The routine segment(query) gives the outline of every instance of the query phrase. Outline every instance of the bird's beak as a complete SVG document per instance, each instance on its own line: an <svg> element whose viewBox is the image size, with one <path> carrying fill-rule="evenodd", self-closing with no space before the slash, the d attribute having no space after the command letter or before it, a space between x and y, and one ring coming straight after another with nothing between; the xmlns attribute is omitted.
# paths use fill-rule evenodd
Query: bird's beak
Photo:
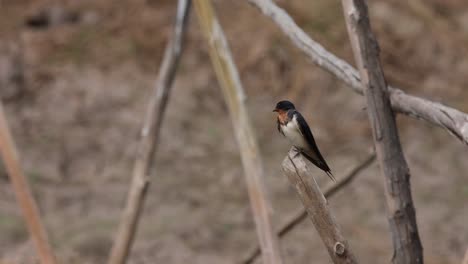
<svg viewBox="0 0 468 264"><path fill-rule="evenodd" d="M275 109L271 112L278 112L278 109Z"/></svg>

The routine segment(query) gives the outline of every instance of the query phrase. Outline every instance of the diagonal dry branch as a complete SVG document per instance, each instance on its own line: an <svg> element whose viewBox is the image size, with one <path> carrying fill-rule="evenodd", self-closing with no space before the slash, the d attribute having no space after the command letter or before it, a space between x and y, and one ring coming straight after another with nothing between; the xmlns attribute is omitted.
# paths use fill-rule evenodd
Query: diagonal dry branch
<svg viewBox="0 0 468 264"><path fill-rule="evenodd" d="M343 10L348 32L356 63L360 72L364 92L367 102L367 111L372 128L372 132L378 160L384 178L388 220L393 241L394 255L392 261L397 264L418 263L423 263L423 251L418 232L414 207L411 194L409 169L403 154L396 124L395 116L391 107L388 95L386 82L380 61L378 43L373 34L370 23L367 6L364 0L342 0Z"/></svg>
<svg viewBox="0 0 468 264"><path fill-rule="evenodd" d="M149 171L153 162L159 137L164 114L169 97L169 93L173 82L182 52L184 34L186 30L191 1L189 0L179 0L178 4L176 20L173 34L166 47L154 90L146 114L137 151L137 155L134 166L131 184L118 232L111 251L108 264L121 264L125 263L130 251L137 228L139 217L141 213L149 182Z"/></svg>
<svg viewBox="0 0 468 264"><path fill-rule="evenodd" d="M334 264L349 264L358 263L348 243L342 234L340 228L331 212L326 199L320 189L306 163L295 147L292 147L283 161L282 165L283 171L288 178L291 184L296 190L310 219L314 225L326 248Z"/></svg>
<svg viewBox="0 0 468 264"><path fill-rule="evenodd" d="M331 183L325 188L324 193L325 198L330 198L341 189L347 185L362 171L372 164L375 161L376 155L372 154L362 162L355 167L348 173L343 177L339 178L336 183ZM277 230L278 237L283 237L292 230L299 224L304 221L307 217L307 210L301 209L292 216ZM255 259L259 256L261 252L259 246L255 245L249 252L246 258L241 263L248 264L253 263Z"/></svg>
<svg viewBox="0 0 468 264"><path fill-rule="evenodd" d="M279 7L271 0L247 0L252 4L261 10L263 14L271 18L298 48L304 52L314 63L331 73L348 85L356 92L363 95L364 91L362 87L361 80L358 71L349 64L328 51L322 46L307 35L284 10ZM390 99L393 110L415 118L424 120L434 125L442 127L468 146L468 115L460 111L442 104L418 97L406 94L401 89L389 86L388 89Z"/></svg>
<svg viewBox="0 0 468 264"><path fill-rule="evenodd" d="M278 264L282 263L281 255L279 249L277 236L273 229L269 212L269 204L264 189L264 185L263 181L264 173L260 152L253 128L247 110L246 103L246 99L239 75L237 70L222 29L218 21L210 0L197 0L194 3L199 23L209 46L209 54L224 97L227 104L239 147L243 166L246 179L247 187L255 223L257 234L262 251L263 264Z"/></svg>
<svg viewBox="0 0 468 264"><path fill-rule="evenodd" d="M41 221L40 215L35 201L26 178L21 167L15 144L10 131L4 112L2 103L0 101L0 149L1 155L16 196L16 198L21 208L24 218L33 241L41 263L44 264L55 264L56 260L51 247L49 244L46 231Z"/></svg>

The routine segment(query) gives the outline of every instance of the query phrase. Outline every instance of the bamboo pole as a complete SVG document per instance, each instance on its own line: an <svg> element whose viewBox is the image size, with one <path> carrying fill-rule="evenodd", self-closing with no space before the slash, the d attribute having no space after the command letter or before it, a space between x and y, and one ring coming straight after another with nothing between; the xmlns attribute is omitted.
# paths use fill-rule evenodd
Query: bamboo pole
<svg viewBox="0 0 468 264"><path fill-rule="evenodd" d="M123 212L120 224L110 255L108 262L110 264L122 264L126 262L134 239L149 184L149 172L153 163L165 111L169 97L171 87L177 70L183 47L183 38L186 27L191 1L189 0L179 0L175 25L173 35L167 44L153 93L149 103L137 151L137 156L134 165L132 179L127 199L126 206Z"/></svg>
<svg viewBox="0 0 468 264"><path fill-rule="evenodd" d="M245 103L246 99L236 67L233 60L225 37L216 16L211 3L209 0L197 0L195 3L195 8L201 28L209 45L209 51L213 66L219 82L226 102L228 106L232 122L239 146L246 179L248 192L256 226L257 234L262 251L263 264L276 264L282 263L278 243L278 239L273 229L269 213L269 205L264 191L263 174L263 168L259 150L255 136L247 111Z"/></svg>
<svg viewBox="0 0 468 264"><path fill-rule="evenodd" d="M41 221L39 210L32 194L27 180L21 167L17 150L6 119L2 104L0 101L0 150L4 164L11 182L18 202L21 208L27 227L32 238L41 263L44 264L55 264L56 260L51 247L49 244L46 230Z"/></svg>

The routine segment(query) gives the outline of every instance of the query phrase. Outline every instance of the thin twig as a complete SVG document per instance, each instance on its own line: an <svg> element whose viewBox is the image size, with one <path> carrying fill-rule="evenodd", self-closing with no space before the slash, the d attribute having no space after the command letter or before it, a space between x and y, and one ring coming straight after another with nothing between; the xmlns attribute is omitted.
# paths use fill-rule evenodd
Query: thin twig
<svg viewBox="0 0 468 264"><path fill-rule="evenodd" d="M30 234L34 242L37 253L42 264L55 264L56 260L51 247L48 241L47 233L42 223L37 205L32 194L27 180L24 174L20 164L16 146L12 137L4 112L2 103L0 101L0 151L9 177L15 192L16 198L20 206Z"/></svg>
<svg viewBox="0 0 468 264"><path fill-rule="evenodd" d="M169 94L178 66L182 51L184 34L186 30L191 1L189 0L179 0L175 25L174 32L166 47L163 59L150 103L148 107L143 127L141 131L141 136L137 151L137 156L135 161L131 184L128 195L126 206L123 212L119 228L108 262L110 264L121 264L125 263L130 251L137 228L139 217L141 213L147 190L149 183L149 172L154 160L154 155L156 151L166 106L169 98Z"/></svg>
<svg viewBox="0 0 468 264"><path fill-rule="evenodd" d="M264 189L263 177L264 172L258 145L250 120L245 103L246 97L234 62L222 29L217 19L210 0L198 0L194 2L198 17L199 23L209 45L209 51L213 66L219 82L226 102L228 106L232 122L238 142L246 179L248 192L256 227L257 234L262 251L263 264L277 264L282 263L278 243L278 239L272 227L269 211L270 207Z"/></svg>
<svg viewBox="0 0 468 264"><path fill-rule="evenodd" d="M326 199L322 193L312 174L301 155L297 151L294 147L288 152L287 157L283 160L282 167L285 174L288 178L291 184L296 190L308 215L324 244L332 260L336 264L349 264L358 263L348 243L342 234L340 229L329 207ZM306 179L311 179L310 181Z"/></svg>
<svg viewBox="0 0 468 264"><path fill-rule="evenodd" d="M331 183L325 187L324 194L325 197L328 198L332 197L338 191L347 185L358 175L375 161L376 154L372 154L362 162L356 166L347 174L343 177L339 178L336 183ZM307 210L301 209L297 212L277 230L278 237L283 237L293 229L307 218ZM261 251L260 247L256 244L255 247L248 251L251 253L249 253L242 263L246 264L250 264L254 262L256 258L260 255Z"/></svg>
<svg viewBox="0 0 468 264"><path fill-rule="evenodd" d="M349 64L328 51L322 46L309 37L294 21L288 14L288 13L279 7L271 0L247 0L252 4L260 9L263 14L270 17L299 49L303 51L314 63L326 70L345 83L354 91L362 95L364 91L358 71ZM405 94L402 89L396 88L389 86L388 91L392 107L395 111L415 118L424 120L432 124L439 126L443 128L465 144L468 145L468 115L460 111L442 104L411 95Z"/></svg>
<svg viewBox="0 0 468 264"><path fill-rule="evenodd" d="M386 82L380 61L378 43L371 28L367 5L365 0L342 0L343 9L349 37L351 42L356 63L360 72L363 87L367 103L367 110L372 129L373 138L377 156L384 180L387 213L393 244L394 255L392 261L397 264L418 263L423 263L423 251L421 242L419 237L417 224L410 186L410 172L404 156L398 133L395 116L391 107L388 95Z"/></svg>

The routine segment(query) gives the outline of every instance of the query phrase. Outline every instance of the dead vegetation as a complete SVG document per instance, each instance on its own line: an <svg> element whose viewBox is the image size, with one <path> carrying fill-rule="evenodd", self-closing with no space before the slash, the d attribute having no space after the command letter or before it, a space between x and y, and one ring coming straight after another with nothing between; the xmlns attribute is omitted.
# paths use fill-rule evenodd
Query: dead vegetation
<svg viewBox="0 0 468 264"><path fill-rule="evenodd" d="M176 1L126 1L118 6L109 1L77 2L63 4L62 8L90 19L36 29L25 26L26 19L51 6L46 1L14 1L2 5L4 16L0 21L1 43L12 43L22 50L21 64L24 69L24 84L5 95L6 110L30 180L59 259L65 263L103 263L108 253L129 182L128 176L135 154L135 144L148 97L170 28ZM167 113L167 126L162 132L161 154L156 161L161 176L152 185L130 263L234 263L240 259L239 252L246 252L255 238L237 147L224 104L209 63L207 50L198 27L190 26L187 53L184 57ZM270 111L272 103L283 97L294 99L311 122L320 145L331 159L334 170L342 173L365 155L372 140L365 115L363 99L340 87L341 83L309 62L283 38L274 25L243 1L217 1L216 5L249 98L249 104L265 163L267 187L273 200L276 224L298 208L297 199L288 186L278 166L287 151L287 143L279 140ZM406 91L445 103L466 112L468 95L464 88L468 66L463 40L467 38L468 5L462 1L435 1L425 1L423 11L396 1L373 1L370 6L373 26L381 45L383 65L389 83L412 89ZM468 243L465 228L468 191L464 174L467 168L466 149L441 130L400 116L398 121L404 149L412 174L413 192L427 263L459 263ZM378 168L373 167L349 188L338 194L331 205L360 260L369 264L377 254L385 261L391 259L380 179L375 177ZM308 33L349 62L352 57L339 4L328 1L279 1ZM0 259L29 263L27 236L8 181L2 175L0 189ZM312 257L325 263L328 259L318 238L313 239L311 227L306 225L293 232L282 244L290 263L304 263Z"/></svg>

